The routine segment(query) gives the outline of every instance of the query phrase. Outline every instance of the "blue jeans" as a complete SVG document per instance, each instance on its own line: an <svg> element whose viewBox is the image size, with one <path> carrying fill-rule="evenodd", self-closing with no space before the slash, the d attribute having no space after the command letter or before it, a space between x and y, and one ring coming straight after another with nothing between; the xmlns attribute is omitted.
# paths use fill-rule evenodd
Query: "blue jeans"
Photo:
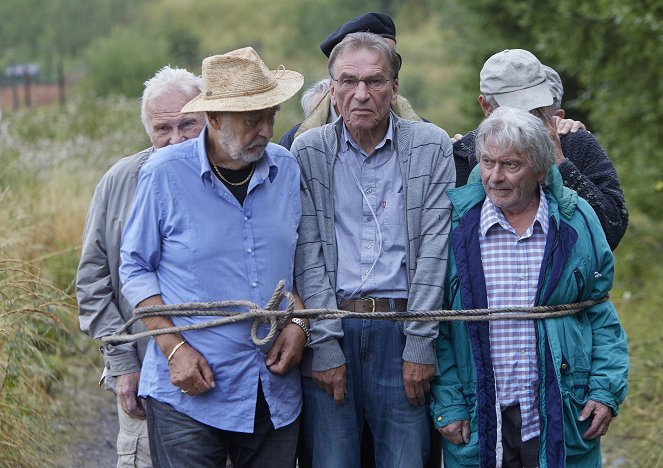
<svg viewBox="0 0 663 468"><path fill-rule="evenodd" d="M204 424L176 410L172 406L151 398L147 398L147 419L153 465L160 468L181 467L225 467L229 456L235 468L252 467L294 467L297 442L299 431L299 418L294 422L282 428L274 429L264 396L259 388L254 430L251 434L221 430Z"/></svg>
<svg viewBox="0 0 663 468"><path fill-rule="evenodd" d="M327 394L309 377L302 377L302 384L304 401L303 420L306 449L312 457L313 468L360 468L360 443L365 420L373 435L376 465L380 468L410 468L423 467L429 452L429 427L427 406L412 406L407 399L402 381L402 354L405 344L405 337L402 331L402 323L372 320L343 319L344 338L340 341L346 359L347 377L345 401L344 405L336 405L333 397Z"/></svg>

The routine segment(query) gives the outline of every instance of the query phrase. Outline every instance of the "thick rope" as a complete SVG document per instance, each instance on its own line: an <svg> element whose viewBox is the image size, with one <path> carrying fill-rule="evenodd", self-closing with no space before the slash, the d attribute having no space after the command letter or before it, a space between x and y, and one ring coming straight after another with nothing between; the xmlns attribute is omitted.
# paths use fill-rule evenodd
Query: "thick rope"
<svg viewBox="0 0 663 468"><path fill-rule="evenodd" d="M347 318L398 321L475 321L498 320L531 320L557 318L576 314L586 308L609 300L607 295L599 299L567 304L544 306L457 310L440 310L409 312L353 312L336 309L305 309L294 311L294 296L289 292L284 290L285 282L280 280L273 295L262 310L251 301L225 301L160 305L137 308L134 312L134 316L112 335L100 338L103 343L119 343L130 342L149 336L203 329L252 319L251 336L254 343L259 346L268 343L293 316L312 319L340 319ZM223 318L187 325L150 330L134 334L124 333L135 321L152 316L215 316ZM268 334L262 338L257 337L257 331L261 322L271 324ZM289 300L287 310L277 310L283 299Z"/></svg>

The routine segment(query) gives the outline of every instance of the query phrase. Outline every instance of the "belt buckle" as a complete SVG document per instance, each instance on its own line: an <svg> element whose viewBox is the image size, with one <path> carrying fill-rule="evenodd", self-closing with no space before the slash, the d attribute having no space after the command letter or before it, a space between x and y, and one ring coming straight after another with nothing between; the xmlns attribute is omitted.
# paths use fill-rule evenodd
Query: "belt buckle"
<svg viewBox="0 0 663 468"><path fill-rule="evenodd" d="M371 297L366 298L371 301L372 307L371 313L375 313L376 311L376 303L375 298Z"/></svg>

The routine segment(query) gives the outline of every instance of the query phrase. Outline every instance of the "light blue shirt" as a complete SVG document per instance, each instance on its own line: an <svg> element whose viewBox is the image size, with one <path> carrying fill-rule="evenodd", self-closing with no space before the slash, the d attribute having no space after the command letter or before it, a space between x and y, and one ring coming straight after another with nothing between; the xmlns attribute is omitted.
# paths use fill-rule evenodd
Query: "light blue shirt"
<svg viewBox="0 0 663 468"><path fill-rule="evenodd" d="M141 170L132 212L123 235L120 275L123 285L122 292L133 306L151 296L160 294L166 304L231 300L248 300L262 306L269 300L279 280L285 279L289 291L292 285L294 255L301 212L299 189L300 173L295 160L286 149L270 143L263 158L257 163L243 207L211 172L205 149L205 129L199 138L163 148L155 153ZM153 339L149 343L142 370L139 395L152 397L205 424L224 430L249 433L253 431L258 382L260 378L275 429L282 427L296 420L301 408L300 372L295 368L282 377L267 371L264 360L271 343L260 348L252 342L250 336L251 321L244 321L234 324L183 333L184 338L206 358L215 376L216 387L204 395L189 397L171 384L167 361ZM214 317L172 317L176 326L202 322ZM258 335L265 336L269 327L262 323Z"/></svg>
<svg viewBox="0 0 663 468"><path fill-rule="evenodd" d="M337 297L341 300L370 296L386 298L408 298L405 247L405 225L404 198L401 171L393 139L393 117L390 122L386 135L369 156L364 152L344 126L336 162L334 166L334 205L336 238L338 250Z"/></svg>

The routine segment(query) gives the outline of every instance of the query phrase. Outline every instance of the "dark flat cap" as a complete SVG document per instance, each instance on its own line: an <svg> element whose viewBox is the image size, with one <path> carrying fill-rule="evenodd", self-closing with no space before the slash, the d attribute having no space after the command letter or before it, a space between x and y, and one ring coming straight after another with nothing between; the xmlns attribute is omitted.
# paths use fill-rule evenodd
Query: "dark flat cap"
<svg viewBox="0 0 663 468"><path fill-rule="evenodd" d="M358 32L370 32L392 40L396 40L396 30L395 25L391 17L385 14L381 13L370 12L359 16L350 20L343 24L320 43L320 47L325 56L329 57L334 47L343 40L347 34Z"/></svg>

